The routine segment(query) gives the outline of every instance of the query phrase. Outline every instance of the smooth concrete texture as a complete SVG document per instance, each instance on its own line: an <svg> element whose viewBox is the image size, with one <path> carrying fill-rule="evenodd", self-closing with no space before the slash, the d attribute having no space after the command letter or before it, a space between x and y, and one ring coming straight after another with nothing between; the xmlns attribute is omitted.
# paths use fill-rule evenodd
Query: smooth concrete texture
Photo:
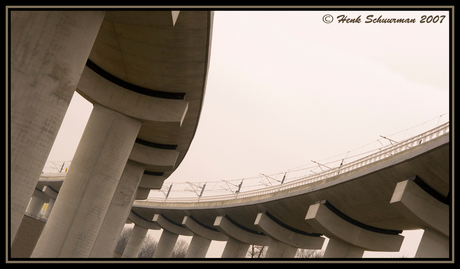
<svg viewBox="0 0 460 269"><path fill-rule="evenodd" d="M352 245L344 241L334 237L331 237L326 248L323 258L362 258L364 253L365 249Z"/></svg>
<svg viewBox="0 0 460 269"><path fill-rule="evenodd" d="M45 225L43 221L24 215L23 220L18 231L17 236L14 241L11 247L11 258L29 258L34 248Z"/></svg>
<svg viewBox="0 0 460 269"><path fill-rule="evenodd" d="M416 258L448 258L452 257L453 250L450 249L449 237L446 236L436 231L429 228L425 228L419 246L415 255Z"/></svg>
<svg viewBox="0 0 460 269"><path fill-rule="evenodd" d="M265 213L259 213L256 219L254 224L262 230L265 234L278 241L287 245L291 246L295 248L312 249L321 249L324 242L324 238L317 236L311 236L299 233L288 229L277 223L273 220L268 217Z"/></svg>
<svg viewBox="0 0 460 269"><path fill-rule="evenodd" d="M123 253L122 258L137 258L143 242L148 231L149 230L145 228L138 225L135 225L131 233L130 237Z"/></svg>
<svg viewBox="0 0 460 269"><path fill-rule="evenodd" d="M325 235L330 238L337 238L347 243L366 250L377 251L391 251L398 252L405 237L398 235L386 234L372 231L362 228L343 219L329 209L322 203L317 203L310 206L305 218L306 222L315 228L320 233Z"/></svg>
<svg viewBox="0 0 460 269"><path fill-rule="evenodd" d="M248 252L249 244L242 242L233 238L234 237L229 237L226 243L225 247L221 256L221 258L245 258Z"/></svg>
<svg viewBox="0 0 460 269"><path fill-rule="evenodd" d="M115 248L133 203L138 186L144 171L144 165L128 160L125 167L106 215L99 231L95 242L91 250L89 257L92 258L112 258Z"/></svg>
<svg viewBox="0 0 460 269"><path fill-rule="evenodd" d="M51 214L34 251L31 257L62 257L67 258L88 257L104 219L132 148L142 122L95 104L74 157Z"/></svg>
<svg viewBox="0 0 460 269"><path fill-rule="evenodd" d="M424 229L427 228L435 230L448 237L450 236L449 227L449 206L439 201L425 191L412 180L407 180L399 182L396 186L395 190L391 199L390 202L398 211L405 215L405 217L418 224L420 228Z"/></svg>
<svg viewBox="0 0 460 269"><path fill-rule="evenodd" d="M179 235L175 233L173 233L165 229L163 229L163 230L156 248L154 252L152 257L155 258L170 258L172 254Z"/></svg>
<svg viewBox="0 0 460 269"><path fill-rule="evenodd" d="M244 243L257 245L268 246L271 240L271 238L264 234L259 232L253 231L249 231L240 227L231 222L227 217L223 216L217 216L213 225L217 229L223 234L230 238L233 238L239 241Z"/></svg>
<svg viewBox="0 0 460 269"><path fill-rule="evenodd" d="M205 258L207 252L209 248L211 241L211 240L195 234L193 236L186 253L185 258Z"/></svg>
<svg viewBox="0 0 460 269"><path fill-rule="evenodd" d="M297 248L290 246L279 241L274 239L272 239L270 243L267 251L265 255L265 258L294 258L295 255L297 251Z"/></svg>
<svg viewBox="0 0 460 269"><path fill-rule="evenodd" d="M10 238L12 244L29 201L53 144L90 52L106 11L19 11L11 10L10 15L10 81L11 85L10 98L11 110L10 127L10 174L10 186L11 231Z"/></svg>
<svg viewBox="0 0 460 269"><path fill-rule="evenodd" d="M184 216L183 219L182 224L195 234L207 239L212 240L222 241L226 241L228 237L221 233L216 229L216 230L209 228L212 226L206 227L202 225L203 224L198 223L189 216Z"/></svg>

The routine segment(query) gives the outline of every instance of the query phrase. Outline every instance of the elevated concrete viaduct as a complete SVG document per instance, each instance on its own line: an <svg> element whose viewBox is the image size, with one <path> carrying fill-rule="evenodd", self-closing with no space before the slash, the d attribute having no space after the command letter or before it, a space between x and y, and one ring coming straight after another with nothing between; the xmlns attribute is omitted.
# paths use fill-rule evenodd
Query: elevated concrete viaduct
<svg viewBox="0 0 460 269"><path fill-rule="evenodd" d="M393 150L380 159L371 163L365 158L361 161L364 165L347 172L334 171L334 175L316 182L272 191L267 193L262 190L245 198L244 192L237 198L220 199L216 197L193 202L189 198L161 201L150 200L133 202L132 212L146 220L155 220L160 216L197 234L196 230L186 225L183 220L193 219L207 234L200 232L200 236L213 240L225 240L216 236L217 231L227 238L227 243L222 257L241 257L251 244L268 246L267 257L294 257L297 248L321 249L324 239L321 235L328 237L329 241L324 257L333 258L361 258L365 250L398 252L404 239L401 234L402 230L425 229L416 257L433 258L447 258L451 255L449 239L450 235L450 201L451 197L449 132L441 131L442 134L429 141L422 142L423 138L416 138L403 150Z"/></svg>
<svg viewBox="0 0 460 269"><path fill-rule="evenodd" d="M424 233L415 257L428 258L451 258L451 190L454 183L450 176L451 166L449 122L379 152L338 168L314 176L255 191L241 192L237 196L221 196L158 200L153 199L139 200L134 202L127 217L128 221L135 224L135 232L123 257L136 257L143 237L148 229L163 230L158 244L152 258L169 258L179 235L193 236L187 255L188 258L204 258L212 240L227 241L221 258L244 258L250 245L268 246L266 258L292 258L298 249L322 249L326 236L329 240L324 258L361 258L365 250L398 252L404 239L401 234L402 230L423 229ZM64 174L58 175L53 178L45 174L37 185L37 190L51 188L58 190L64 179ZM105 248L105 252L101 251L98 257L111 257L113 250ZM117 234L112 234L112 238L118 238Z"/></svg>
<svg viewBox="0 0 460 269"><path fill-rule="evenodd" d="M73 94L75 90L94 105L92 112L62 187L52 188L59 193L47 222L31 256L35 258L82 258L103 255L107 245L114 248L121 230L128 216L134 199L146 199L151 189L161 188L163 182L181 163L195 134L203 102L210 55L213 11L130 10L84 11L9 9L11 39L10 48L11 118L10 223L10 245L14 242L20 224Z"/></svg>

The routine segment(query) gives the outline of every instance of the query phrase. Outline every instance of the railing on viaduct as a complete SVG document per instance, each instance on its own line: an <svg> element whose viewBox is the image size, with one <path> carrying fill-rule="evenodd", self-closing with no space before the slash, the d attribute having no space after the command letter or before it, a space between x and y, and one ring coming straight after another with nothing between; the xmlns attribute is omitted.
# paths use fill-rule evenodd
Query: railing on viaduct
<svg viewBox="0 0 460 269"><path fill-rule="evenodd" d="M206 202L230 200L238 198L244 198L263 195L273 193L280 191L307 185L342 174L385 159L393 155L410 149L417 146L428 142L445 134L449 133L449 121L432 129L387 147L379 151L349 163L315 174L299 178L289 182L253 190L236 192L229 194L216 195L210 196L180 197L149 197L146 201L157 202L185 203L198 202Z"/></svg>

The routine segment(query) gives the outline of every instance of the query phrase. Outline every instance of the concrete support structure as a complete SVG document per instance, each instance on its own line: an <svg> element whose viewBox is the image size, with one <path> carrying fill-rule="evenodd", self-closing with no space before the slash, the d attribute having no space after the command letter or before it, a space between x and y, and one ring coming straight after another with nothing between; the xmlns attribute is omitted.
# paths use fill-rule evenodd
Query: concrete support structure
<svg viewBox="0 0 460 269"><path fill-rule="evenodd" d="M194 233L192 241L196 240L193 243L191 242L187 251L186 258L204 258L206 254L210 244L211 240L225 241L229 238L217 230L211 227L206 227L194 220L192 216L184 216L182 223L187 228Z"/></svg>
<svg viewBox="0 0 460 269"><path fill-rule="evenodd" d="M10 15L10 51L11 115L10 122L11 176L10 180L11 244L14 239L29 201L53 144L90 52L106 11L19 11L11 10Z"/></svg>
<svg viewBox="0 0 460 269"><path fill-rule="evenodd" d="M170 221L160 214L155 214L152 220L152 222L156 223L159 227L163 228L163 230L159 241L157 247L154 252L152 258L169 258L172 254L179 235L184 235L191 236L194 234L190 230L185 227Z"/></svg>
<svg viewBox="0 0 460 269"><path fill-rule="evenodd" d="M32 197L28 206L25 213L30 216L36 218L38 218L41 210L44 205L47 201L47 196L41 191L37 189L35 189L34 194Z"/></svg>
<svg viewBox="0 0 460 269"><path fill-rule="evenodd" d="M309 225L319 232L330 238L330 241L326 250L325 257L341 258L352 257L362 257L363 250L380 251L399 251L404 238L403 236L399 235L400 231L393 231L380 229L364 225L346 216L331 205L331 204L324 200L310 206L305 219ZM350 247L349 245L355 246ZM356 249L355 247L361 248Z"/></svg>
<svg viewBox="0 0 460 269"><path fill-rule="evenodd" d="M31 257L88 257L90 253L106 214L141 125L141 122L96 104L94 107L76 152L51 214L34 251Z"/></svg>
<svg viewBox="0 0 460 269"><path fill-rule="evenodd" d="M271 239L262 233L255 231L250 230L241 226L227 216L217 216L213 225L216 228L223 234L227 236L228 238L227 242L221 257L224 258L244 258L246 255L250 244L251 245L256 245L269 246Z"/></svg>
<svg viewBox="0 0 460 269"><path fill-rule="evenodd" d="M390 204L400 212L408 219L424 230L424 232L417 251L415 257L426 258L449 258L449 248L450 244L449 239L450 234L449 225L449 212L450 208L447 199L434 191L419 178L415 176L407 180L397 183Z"/></svg>
<svg viewBox="0 0 460 269"><path fill-rule="evenodd" d="M43 189L43 193L47 195L49 197L48 206L47 206L45 211L43 214L42 218L46 220L47 220L53 208L55 201L57 198L58 193L50 187L49 186L45 186Z"/></svg>
<svg viewBox="0 0 460 269"><path fill-rule="evenodd" d="M272 238L266 256L268 258L275 258L279 257L283 258L294 257L298 248L311 249L321 249L325 239L319 236L321 235L310 234L300 231L281 223L279 220L275 220L274 217L266 213L259 213L257 216L254 224L260 228L263 232Z"/></svg>
<svg viewBox="0 0 460 269"><path fill-rule="evenodd" d="M131 233L130 237L123 253L122 258L137 258L138 255L143 242L148 231L149 230L139 225L135 225Z"/></svg>
<svg viewBox="0 0 460 269"><path fill-rule="evenodd" d="M111 258L112 256L119 238L130 212L136 194L137 188L145 170L145 166L133 161L128 160L125 167L112 200L109 208L99 231L95 242L91 250L89 257L92 258Z"/></svg>
<svg viewBox="0 0 460 269"><path fill-rule="evenodd" d="M172 254L179 235L175 233L173 233L165 229L163 229L161 236L152 257L155 258L170 258Z"/></svg>

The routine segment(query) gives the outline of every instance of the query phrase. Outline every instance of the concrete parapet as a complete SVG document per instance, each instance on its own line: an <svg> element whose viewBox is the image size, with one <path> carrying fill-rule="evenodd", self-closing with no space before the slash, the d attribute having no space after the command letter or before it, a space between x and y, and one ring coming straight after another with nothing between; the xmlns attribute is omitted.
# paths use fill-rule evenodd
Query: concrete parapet
<svg viewBox="0 0 460 269"><path fill-rule="evenodd" d="M403 236L399 235L400 231L386 230L368 226L351 219L336 209L325 200L310 206L305 219L308 223L319 232L330 238L335 238L354 246L365 250L378 251L399 251L404 238Z"/></svg>

